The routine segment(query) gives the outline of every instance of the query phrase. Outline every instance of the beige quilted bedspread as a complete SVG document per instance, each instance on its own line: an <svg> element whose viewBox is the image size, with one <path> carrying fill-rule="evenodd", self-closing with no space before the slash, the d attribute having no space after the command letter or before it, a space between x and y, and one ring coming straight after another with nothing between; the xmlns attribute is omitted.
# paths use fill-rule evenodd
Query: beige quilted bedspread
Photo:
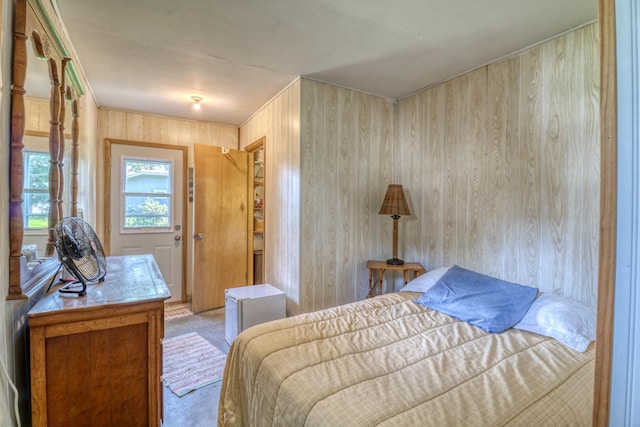
<svg viewBox="0 0 640 427"><path fill-rule="evenodd" d="M488 334L477 328L411 302L419 294L399 292L347 305L255 326L240 334L229 350L220 399L218 424L226 426L423 426L502 426L591 425L594 366L593 343L585 353L579 353L551 339L534 334L511 329L501 334Z"/></svg>

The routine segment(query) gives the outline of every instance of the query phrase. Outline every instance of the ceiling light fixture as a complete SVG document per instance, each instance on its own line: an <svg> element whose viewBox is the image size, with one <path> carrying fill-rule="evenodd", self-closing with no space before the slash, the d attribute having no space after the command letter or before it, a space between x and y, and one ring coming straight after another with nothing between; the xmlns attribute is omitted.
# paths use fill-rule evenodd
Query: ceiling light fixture
<svg viewBox="0 0 640 427"><path fill-rule="evenodd" d="M192 96L191 98L194 102L193 109L196 110L196 111L201 109L201 105L200 103L203 99L202 97L196 96Z"/></svg>

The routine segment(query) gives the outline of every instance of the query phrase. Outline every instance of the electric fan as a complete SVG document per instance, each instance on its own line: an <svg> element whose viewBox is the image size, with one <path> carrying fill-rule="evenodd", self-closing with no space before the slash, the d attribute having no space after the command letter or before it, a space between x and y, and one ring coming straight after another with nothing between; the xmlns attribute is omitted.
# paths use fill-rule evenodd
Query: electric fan
<svg viewBox="0 0 640 427"><path fill-rule="evenodd" d="M54 229L54 234L56 238L56 248L61 261L60 269L64 265L67 269L77 280L60 288L59 292L77 294L81 296L86 295L86 286L87 282L103 281L106 273L106 260L102 246L92 227L85 221L78 217L66 217L57 224Z"/></svg>

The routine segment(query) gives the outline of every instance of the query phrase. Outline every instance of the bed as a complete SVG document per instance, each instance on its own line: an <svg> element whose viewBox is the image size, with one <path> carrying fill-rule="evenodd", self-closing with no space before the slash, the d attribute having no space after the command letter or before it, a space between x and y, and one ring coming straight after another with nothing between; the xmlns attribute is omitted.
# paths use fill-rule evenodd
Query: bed
<svg viewBox="0 0 640 427"><path fill-rule="evenodd" d="M422 293L409 289L353 303L255 326L242 332L231 345L220 395L218 426L321 426L476 425L480 426L525 425L590 425L593 393L594 363L594 343L578 351L552 337L509 327L501 333L489 333L474 325L417 303Z"/></svg>

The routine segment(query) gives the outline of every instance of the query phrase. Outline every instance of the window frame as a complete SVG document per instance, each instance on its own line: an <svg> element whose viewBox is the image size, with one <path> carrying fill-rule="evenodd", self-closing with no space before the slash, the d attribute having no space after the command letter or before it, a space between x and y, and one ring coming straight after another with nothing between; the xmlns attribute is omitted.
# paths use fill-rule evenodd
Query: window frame
<svg viewBox="0 0 640 427"><path fill-rule="evenodd" d="M175 172L175 162L172 160L125 155L120 158L121 165L120 176L120 222L119 226L121 234L160 233L172 233L175 224L175 180L174 176ZM126 209L126 200L127 196L140 197L155 197L160 196L169 198L169 207L167 215L169 219L169 224L160 226L126 226L126 220L127 216ZM168 186L169 190L165 193L149 192L126 192L126 181L127 179L126 170L128 162L151 163L165 164L169 166Z"/></svg>

